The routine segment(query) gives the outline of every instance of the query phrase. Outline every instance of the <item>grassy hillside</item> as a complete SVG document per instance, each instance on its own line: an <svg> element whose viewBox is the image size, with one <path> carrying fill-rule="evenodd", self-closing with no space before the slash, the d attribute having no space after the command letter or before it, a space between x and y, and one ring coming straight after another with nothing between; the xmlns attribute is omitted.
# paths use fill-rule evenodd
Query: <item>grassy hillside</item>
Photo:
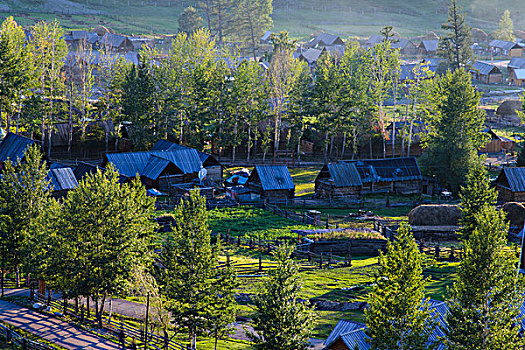
<svg viewBox="0 0 525 350"><path fill-rule="evenodd" d="M366 36L377 33L384 25L392 25L403 35L413 36L424 34L429 31L439 31L440 25L446 18L447 0L277 0L274 4L274 30L289 30L294 37L305 38L315 31L325 31L337 33L345 36ZM25 25L33 24L37 20L58 18L67 29L81 29L90 28L100 24L111 27L117 32L132 33L172 33L177 30L177 18L182 9L195 3L183 0L2 0L0 4L0 16L14 15L19 22ZM468 13L471 26L490 31L494 29L500 16L505 9L509 9L516 28L525 30L525 0L459 0Z"/></svg>

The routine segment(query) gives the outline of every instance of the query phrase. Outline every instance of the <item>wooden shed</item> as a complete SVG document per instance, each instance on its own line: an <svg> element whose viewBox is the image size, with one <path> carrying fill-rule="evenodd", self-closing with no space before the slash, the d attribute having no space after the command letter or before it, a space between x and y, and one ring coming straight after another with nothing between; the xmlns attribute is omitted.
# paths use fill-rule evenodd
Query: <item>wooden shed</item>
<svg viewBox="0 0 525 350"><path fill-rule="evenodd" d="M490 141L483 147L478 152L485 153L490 153L509 152L514 151L516 145L514 141L505 137L497 135L492 129L488 128L482 131L489 135Z"/></svg>
<svg viewBox="0 0 525 350"><path fill-rule="evenodd" d="M481 61L476 61L469 70L473 79L481 82L487 84L497 84L503 82L503 75L500 69L495 65L487 62Z"/></svg>
<svg viewBox="0 0 525 350"><path fill-rule="evenodd" d="M525 68L521 68L523 69L514 69L510 72L509 77L509 83L515 86L525 87Z"/></svg>
<svg viewBox="0 0 525 350"><path fill-rule="evenodd" d="M525 202L525 167L515 167L511 168L504 168L499 175L495 181L495 186L498 191L498 200L502 202Z"/></svg>
<svg viewBox="0 0 525 350"><path fill-rule="evenodd" d="M361 190L363 185L355 164L351 163L330 163L323 167L315 180L315 197L319 198L332 199L359 200L361 196Z"/></svg>
<svg viewBox="0 0 525 350"><path fill-rule="evenodd" d="M399 158L374 159L351 161L344 161L354 163L360 175L363 186L362 193L385 192L392 192L402 194L417 194L421 192L422 174L414 157L401 157Z"/></svg>
<svg viewBox="0 0 525 350"><path fill-rule="evenodd" d="M245 186L260 193L262 199L266 199L272 201L289 200L294 198L295 194L295 186L288 169L285 165L256 165L247 181Z"/></svg>

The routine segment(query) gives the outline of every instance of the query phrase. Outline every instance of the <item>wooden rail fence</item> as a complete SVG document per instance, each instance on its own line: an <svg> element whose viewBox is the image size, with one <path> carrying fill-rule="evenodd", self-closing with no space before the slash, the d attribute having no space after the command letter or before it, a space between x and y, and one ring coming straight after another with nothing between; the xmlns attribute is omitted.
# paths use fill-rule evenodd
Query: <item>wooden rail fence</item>
<svg viewBox="0 0 525 350"><path fill-rule="evenodd" d="M7 343L11 343L18 347L22 348L24 350L50 350L55 348L48 345L31 340L30 340L18 333L11 327L7 325L0 324L0 336L4 338Z"/></svg>

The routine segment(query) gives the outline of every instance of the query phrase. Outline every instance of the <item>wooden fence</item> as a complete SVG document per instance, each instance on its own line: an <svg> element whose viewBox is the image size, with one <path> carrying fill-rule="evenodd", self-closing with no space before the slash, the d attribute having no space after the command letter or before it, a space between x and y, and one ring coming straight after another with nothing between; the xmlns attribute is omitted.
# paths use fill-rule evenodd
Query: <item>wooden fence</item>
<svg viewBox="0 0 525 350"><path fill-rule="evenodd" d="M122 322L116 322L112 320L107 320L102 318L102 328L112 336L120 343L124 342L126 338L130 338L146 344L149 348L161 350L184 350L188 349L184 345L174 341L168 336L161 336L148 331L130 326ZM48 305L58 310L61 310L64 315L70 316L78 320L96 325L99 323L91 312L84 314L83 306L80 307L80 312L72 305L69 302L62 299L58 299L35 292L34 297L36 300L44 305Z"/></svg>
<svg viewBox="0 0 525 350"><path fill-rule="evenodd" d="M50 350L55 348L45 344L30 340L18 333L11 327L4 324L0 324L0 337L3 337L7 343L11 343L18 347L22 348L24 350Z"/></svg>

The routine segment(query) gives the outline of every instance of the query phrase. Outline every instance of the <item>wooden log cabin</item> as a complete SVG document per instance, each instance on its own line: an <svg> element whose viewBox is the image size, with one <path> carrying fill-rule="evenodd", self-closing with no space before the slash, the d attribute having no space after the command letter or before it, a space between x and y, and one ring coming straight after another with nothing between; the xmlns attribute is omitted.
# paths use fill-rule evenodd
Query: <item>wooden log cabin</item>
<svg viewBox="0 0 525 350"><path fill-rule="evenodd" d="M261 198L271 201L284 201L293 199L295 195L295 186L288 169L285 165L256 165L246 183L246 187L260 193Z"/></svg>
<svg viewBox="0 0 525 350"><path fill-rule="evenodd" d="M351 163L330 163L323 167L315 180L315 197L319 198L328 199L360 200L361 196L361 190L363 185L355 164Z"/></svg>
<svg viewBox="0 0 525 350"><path fill-rule="evenodd" d="M175 185L186 183L190 183L198 179L198 174L202 167L202 163L196 150L192 149L177 149L179 150L161 151L153 151L106 154L103 163L103 167L113 164L119 174L126 177L130 180L138 175L146 188L154 188L164 193L171 194L175 194L179 191L175 188Z"/></svg>
<svg viewBox="0 0 525 350"><path fill-rule="evenodd" d="M363 186L362 193L386 192L390 192L407 195L421 193L422 175L414 157L402 157L400 158L374 159L351 161L342 161L347 162L354 163L360 175Z"/></svg>
<svg viewBox="0 0 525 350"><path fill-rule="evenodd" d="M501 202L525 202L525 167L515 167L511 168L504 168L499 175L495 181L495 186L498 191L498 200Z"/></svg>
<svg viewBox="0 0 525 350"><path fill-rule="evenodd" d="M487 128L482 131L487 134L490 140L478 151L484 153L493 153L506 152L510 152L515 150L516 143L512 140L502 136L497 135L491 128Z"/></svg>
<svg viewBox="0 0 525 350"><path fill-rule="evenodd" d="M221 163L212 155L204 152L197 151L199 157L201 161L203 166L207 172L207 179L216 182L222 182L223 178L223 167ZM153 151L169 151L181 149L184 150L192 149L191 148L165 140L159 140L152 148Z"/></svg>

